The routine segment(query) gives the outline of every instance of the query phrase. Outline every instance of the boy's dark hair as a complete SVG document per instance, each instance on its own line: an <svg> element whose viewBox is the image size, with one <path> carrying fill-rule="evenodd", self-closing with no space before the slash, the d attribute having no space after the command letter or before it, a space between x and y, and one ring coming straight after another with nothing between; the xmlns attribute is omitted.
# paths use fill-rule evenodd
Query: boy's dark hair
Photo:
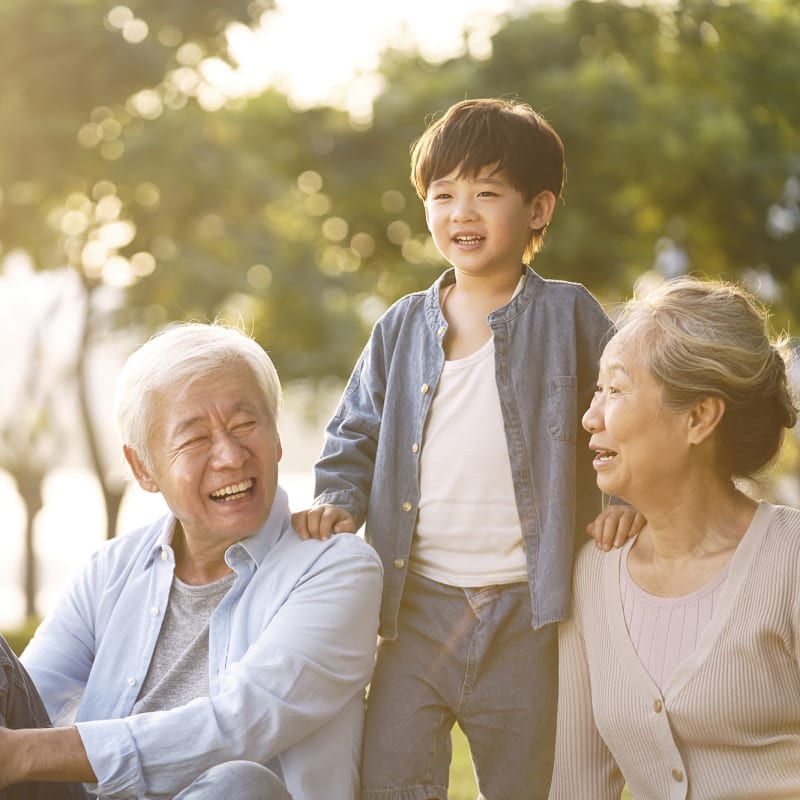
<svg viewBox="0 0 800 800"><path fill-rule="evenodd" d="M460 167L459 176L474 177L486 166L494 166L521 195L527 203L542 191L551 191L558 199L565 181L564 147L560 138L550 124L527 104L517 101L490 98L465 100L451 106L442 116L433 119L425 131L411 146L411 181L423 202L431 183ZM543 229L532 232L528 250L533 253L540 249Z"/></svg>

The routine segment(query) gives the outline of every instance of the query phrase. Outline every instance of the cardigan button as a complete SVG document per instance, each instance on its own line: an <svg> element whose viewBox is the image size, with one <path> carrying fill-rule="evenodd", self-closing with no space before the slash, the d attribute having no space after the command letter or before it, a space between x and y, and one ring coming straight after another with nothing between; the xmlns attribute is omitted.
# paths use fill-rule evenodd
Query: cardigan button
<svg viewBox="0 0 800 800"><path fill-rule="evenodd" d="M672 776L675 781L679 782L683 781L683 774L680 769L674 768L672 771Z"/></svg>
<svg viewBox="0 0 800 800"><path fill-rule="evenodd" d="M437 331L437 335L440 339L444 336L445 332L445 326L440 326Z"/></svg>
<svg viewBox="0 0 800 800"><path fill-rule="evenodd" d="M662 711L663 705L661 700L660 699L656 699L653 704L653 708L656 713L660 713Z"/></svg>

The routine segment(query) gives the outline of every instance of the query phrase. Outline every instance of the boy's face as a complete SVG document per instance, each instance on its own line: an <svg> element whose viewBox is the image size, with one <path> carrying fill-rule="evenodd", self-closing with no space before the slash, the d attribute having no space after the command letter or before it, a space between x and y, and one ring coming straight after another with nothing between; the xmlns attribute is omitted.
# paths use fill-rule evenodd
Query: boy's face
<svg viewBox="0 0 800 800"><path fill-rule="evenodd" d="M424 205L427 223L437 248L444 258L459 271L471 274L518 273L532 230L542 228L548 223L556 200L550 192L542 192L527 203L520 192L513 188L502 173L493 171L493 166L486 166L475 176L459 175L459 169L430 183Z"/></svg>

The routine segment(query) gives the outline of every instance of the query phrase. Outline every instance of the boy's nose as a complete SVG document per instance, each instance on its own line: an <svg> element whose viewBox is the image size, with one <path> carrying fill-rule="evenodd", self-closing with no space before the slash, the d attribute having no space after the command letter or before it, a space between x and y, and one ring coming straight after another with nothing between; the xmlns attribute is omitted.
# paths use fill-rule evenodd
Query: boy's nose
<svg viewBox="0 0 800 800"><path fill-rule="evenodd" d="M468 200L460 201L454 204L452 215L453 221L458 222L471 221L477 219L478 216L477 211L473 203Z"/></svg>

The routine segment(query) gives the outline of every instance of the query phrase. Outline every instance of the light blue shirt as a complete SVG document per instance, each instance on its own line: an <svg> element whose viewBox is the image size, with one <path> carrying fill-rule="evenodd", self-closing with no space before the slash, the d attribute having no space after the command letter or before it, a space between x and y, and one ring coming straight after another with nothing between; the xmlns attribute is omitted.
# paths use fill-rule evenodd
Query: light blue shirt
<svg viewBox="0 0 800 800"><path fill-rule="evenodd" d="M364 689L372 673L382 581L380 562L372 548L355 535L337 535L326 541L302 540L293 532L286 493L279 487L270 516L258 533L229 546L224 558L237 575L234 585L211 616L209 638L209 696L170 710L131 715L155 647L173 579L174 553L170 545L176 519L170 514L149 527L106 543L97 551L27 647L22 657L55 725L76 725L99 782L88 789L107 797L173 796L205 770L220 762L240 758L261 763L281 774L294 800L345 800L357 796Z"/></svg>

